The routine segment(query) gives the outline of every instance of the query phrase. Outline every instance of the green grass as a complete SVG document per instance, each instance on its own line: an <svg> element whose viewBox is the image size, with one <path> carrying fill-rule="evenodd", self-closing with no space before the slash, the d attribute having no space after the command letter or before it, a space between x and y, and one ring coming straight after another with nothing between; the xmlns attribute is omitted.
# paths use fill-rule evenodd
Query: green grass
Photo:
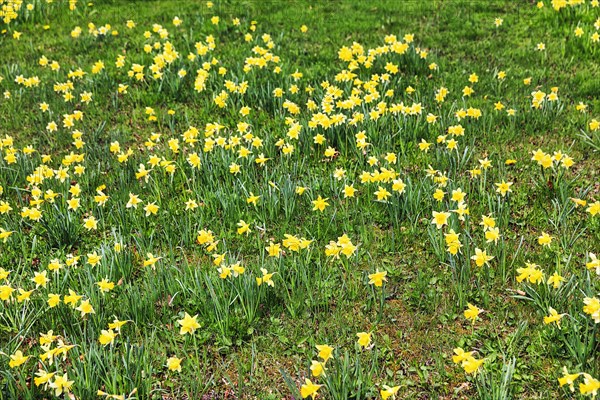
<svg viewBox="0 0 600 400"><path fill-rule="evenodd" d="M321 385L318 396L326 399L379 398L384 385L399 386L396 398L570 398L570 390L557 384L563 368L600 378L596 323L584 310L583 298L598 295L597 274L585 267L600 250L600 218L575 205L571 198L598 201L600 135L589 125L600 114L598 57L600 44L589 41L600 11L589 4L553 11L548 1L541 10L529 2L481 1L258 2L216 1L213 7L193 1L100 1L68 11L68 2L35 0L33 11L0 28L0 82L1 196L13 209L0 215L0 228L13 232L1 246L0 268L11 273L0 281L0 360L0 398L54 398L53 387L33 382L38 370L68 375L75 398L95 398L98 390L128 398L298 398L306 377ZM386 53L353 71L363 83L378 79L378 98L368 103L367 88L352 81L336 82L336 75L349 67L337 56L341 47L361 43L365 53L384 45L389 34L404 42L404 34L415 34L404 55ZM170 41L180 55L154 80L149 68L159 50L144 51L144 45ZM357 85L362 103L348 110L323 111L326 82L341 89L332 104L347 99ZM431 223L433 213L458 209L451 192L462 189L470 214L462 222L454 212L441 230ZM557 164L545 169L531 159L535 150L567 153L576 162L568 170ZM71 349L51 362L40 356L57 347L41 348L40 335L51 330ZM451 359L457 346L485 360L477 375L467 373ZM335 347L323 376L311 378L311 360L319 360L315 344ZM422 104L420 116L387 111L374 120L370 114L382 100L387 106ZM72 79L74 100L66 103L54 87L79 67L87 74L81 79ZM453 151L435 140L459 123L466 130ZM493 215L501 236L497 243L486 243L481 216ZM527 262L540 265L543 283L517 280ZM267 50L281 61L245 70L245 61ZM540 110L532 107L532 91L549 92L558 87L558 101L545 100ZM35 184L32 174L41 166L55 174L67 167L70 175L63 181L51 176ZM346 121L326 127L309 122L318 114L344 114ZM106 347L98 339L114 320L128 321ZM203 92L193 89L197 71L214 59ZM186 57L211 35L216 49L191 60ZM450 255L445 240L451 229L460 234L461 252ZM200 327L193 333L179 334L185 313L196 317ZM542 322L550 306L563 315L562 328ZM338 257L326 253L343 244L345 234L356 249ZM480 268L471 259L477 247L495 258ZM469 302L484 310L473 324L462 315ZM242 120L262 143L260 148L237 132ZM225 80L249 83L245 93L235 93L225 88ZM155 24L168 29L168 38L142 36ZM31 358L13 369L8 362L18 349ZM92 36L88 23L111 25L107 35ZM127 75L134 62L144 66L144 82ZM388 272L383 288L368 283L375 271ZM372 332L372 342L365 350L356 342L358 332ZM559 290L545 284L555 271L566 278ZM389 61L400 68L387 82L379 79ZM85 115L71 127L63 127L63 120L78 109ZM499 181L513 182L512 191L506 198L495 191ZM471 173L487 156L493 165L476 178ZM286 234L311 243L298 249L286 244ZM27 88L14 80L39 76L40 86ZM75 308L87 299L96 312L84 316ZM456 118L458 110L479 109L483 116ZM21 214L26 207L42 211L39 222ZM42 56L61 65L57 72L38 64ZM169 357L181 358L181 373L167 368ZM49 282L37 288L33 276L46 270ZM542 231L554 236L549 248L537 243ZM287 136L292 120L302 127L297 139ZM312 210L318 195L330 204L322 212ZM192 126L198 129L196 145L184 143ZM83 297L72 305L63 303L70 290ZM399 178L407 185L403 193L394 192L392 180ZM355 139L363 131L370 145L360 150ZM18 301L18 289L33 290L29 301ZM270 257L269 244L281 244L281 257ZM97 283L104 279L116 285L105 294ZM220 108L213 99L226 90L226 107ZM392 194L387 201L375 201L382 187ZM300 107L298 115L283 107L287 99ZM343 196L346 184L358 189L354 198ZM144 206L154 202L159 211L146 217ZM86 229L84 218L97 218L97 229ZM48 306L49 294L60 294L61 304ZM110 197L102 207L95 198L100 190ZM142 163L149 170L148 179L136 176ZM195 169L188 160L196 152L202 165ZM106 65L99 74L90 72L99 59ZM205 132L213 122L224 126L218 133ZM449 92L442 103L435 100L441 87ZM79 209L69 209L68 199L80 198ZM422 139L433 144L427 153L418 148ZM376 173L386 168L396 171L391 179ZM102 256L97 266L87 263L92 253ZM441 202L432 197L437 188L447 193ZM83 91L94 94L89 104L80 101ZM220 145L217 137L237 141L230 147ZM363 112L365 120L352 123L353 112ZM376 178L372 183L360 182L366 171ZM242 221L249 224L250 233L237 233ZM114 65L118 55L126 56L123 69ZM247 158L238 156L241 145L252 151ZM128 208L131 193L143 203ZM586 31L580 39L573 33L578 24ZM83 30L79 38L69 35L77 25ZM462 96L465 85L474 88L471 97ZM70 257L79 257L78 265L64 266ZM261 196L256 205L246 201L251 194ZM201 230L213 232L211 240L202 240ZM127 93L117 93L118 84L128 84ZM145 108L152 107L157 120L150 120ZM323 155L330 145L337 151L333 157ZM428 113L438 116L435 124L425 121ZM268 159L262 166L255 162L261 153ZM53 201L44 195L49 190L59 194ZM281 98L272 94L277 87L286 91ZM588 106L585 112L575 110L580 101ZM55 133L47 128L52 120L59 126ZM248 117L239 113L243 106L251 108ZM384 159L389 152L397 157L396 163ZM314 143L317 133L325 138L324 144ZM234 162L240 166L239 174L230 173ZM127 29L126 20L135 20L136 28ZM40 111L41 102L49 104L50 112ZM73 132L82 132L78 149ZM52 272L55 258L63 267ZM186 210L189 199L199 206ZM426 173L434 167L437 181ZM69 192L77 184L82 194ZM534 50L543 41L546 51ZM184 22L174 27L175 15ZM474 72L480 81L468 82Z"/></svg>

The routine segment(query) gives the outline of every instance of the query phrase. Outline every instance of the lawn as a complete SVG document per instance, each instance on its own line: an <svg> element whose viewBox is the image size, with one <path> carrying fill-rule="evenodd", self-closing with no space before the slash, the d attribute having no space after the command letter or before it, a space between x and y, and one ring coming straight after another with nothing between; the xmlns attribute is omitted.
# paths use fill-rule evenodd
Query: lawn
<svg viewBox="0 0 600 400"><path fill-rule="evenodd" d="M597 0L491 1L340 1L152 1L0 0L0 399L472 399L594 398L600 387L600 159L600 8Z"/></svg>

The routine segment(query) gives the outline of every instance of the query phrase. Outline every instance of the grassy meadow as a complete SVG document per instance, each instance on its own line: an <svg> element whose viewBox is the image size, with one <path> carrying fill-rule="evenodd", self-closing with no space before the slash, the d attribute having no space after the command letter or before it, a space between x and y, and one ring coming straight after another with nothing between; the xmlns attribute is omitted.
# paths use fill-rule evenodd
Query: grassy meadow
<svg viewBox="0 0 600 400"><path fill-rule="evenodd" d="M600 390L600 9L598 0L250 1L0 0L0 399L291 399L589 399Z"/></svg>

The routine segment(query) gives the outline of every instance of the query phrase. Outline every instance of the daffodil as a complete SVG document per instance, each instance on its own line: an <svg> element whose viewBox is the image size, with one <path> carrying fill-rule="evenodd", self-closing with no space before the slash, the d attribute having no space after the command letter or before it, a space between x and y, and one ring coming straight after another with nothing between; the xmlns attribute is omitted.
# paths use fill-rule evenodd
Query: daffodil
<svg viewBox="0 0 600 400"><path fill-rule="evenodd" d="M596 397L597 393L600 388L600 381L594 378L590 375L583 372L584 382L579 384L580 394L585 395L591 395L593 399Z"/></svg>
<svg viewBox="0 0 600 400"><path fill-rule="evenodd" d="M166 364L167 368L171 371L174 371L181 372L182 370L181 364L183 360L177 357L173 356L169 358L168 357Z"/></svg>
<svg viewBox="0 0 600 400"><path fill-rule="evenodd" d="M155 264L160 260L163 258L161 257L156 257L151 253L147 253L146 256L147 257L145 261L144 259L143 266L145 267L150 266L154 268Z"/></svg>
<svg viewBox="0 0 600 400"><path fill-rule="evenodd" d="M588 208L586 210L591 216L595 216L598 214L600 214L600 201L596 201L593 203L589 204Z"/></svg>
<svg viewBox="0 0 600 400"><path fill-rule="evenodd" d="M345 185L344 190L343 188L344 198L354 197L356 192L356 189L352 186L354 185Z"/></svg>
<svg viewBox="0 0 600 400"><path fill-rule="evenodd" d="M563 366L563 376L559 378L558 379L559 384L561 387L565 385L569 385L570 392L574 392L575 388L574 387L574 383L577 378L581 375L583 374L579 373L572 373L574 374L569 373L566 366Z"/></svg>
<svg viewBox="0 0 600 400"><path fill-rule="evenodd" d="M560 322L561 318L566 314L558 314L558 313L554 308L550 307L549 308L549 315L544 317L543 322L547 325L552 323L556 323L560 330Z"/></svg>
<svg viewBox="0 0 600 400"><path fill-rule="evenodd" d="M369 284L373 284L377 287L381 287L382 286L384 281L387 281L386 274L387 276L387 271L380 271L377 269L375 273L371 274L369 274Z"/></svg>
<svg viewBox="0 0 600 400"><path fill-rule="evenodd" d="M110 282L107 278L105 278L100 281L95 283L99 289L102 293L106 293L114 289L115 285L114 282Z"/></svg>
<svg viewBox="0 0 600 400"><path fill-rule="evenodd" d="M9 237L15 232L13 231L6 231L5 229L1 228L0 229L0 240L4 240L3 241L5 244L7 242Z"/></svg>
<svg viewBox="0 0 600 400"><path fill-rule="evenodd" d="M75 308L77 304L83 296L78 294L71 289L69 289L69 294L63 296L63 302L66 304L71 305L72 308Z"/></svg>
<svg viewBox="0 0 600 400"><path fill-rule="evenodd" d="M319 351L318 356L319 357L323 360L323 363L327 362L332 356L334 348L328 345L316 345L317 350Z"/></svg>
<svg viewBox="0 0 600 400"><path fill-rule="evenodd" d="M35 291L33 290L31 290L27 291L22 288L19 288L18 290L19 294L17 296L17 301L20 302L29 301L30 299L31 294Z"/></svg>
<svg viewBox="0 0 600 400"><path fill-rule="evenodd" d="M595 269L597 275L600 275L600 259L598 259L595 253L588 252L589 260L590 261L586 263L586 269L591 270Z"/></svg>
<svg viewBox="0 0 600 400"><path fill-rule="evenodd" d="M379 186L377 191L373 193L376 195L377 199L377 201L386 201L389 196L391 196L391 193L381 186Z"/></svg>
<svg viewBox="0 0 600 400"><path fill-rule="evenodd" d="M258 286L262 285L264 283L272 287L274 287L274 283L272 279L274 273L269 273L265 268L261 268L262 276L263 277L256 277L256 281Z"/></svg>
<svg viewBox="0 0 600 400"><path fill-rule="evenodd" d="M115 332L111 329L107 330L102 330L99 339L100 344L104 345L102 346L106 346L109 344L113 343L114 340L116 336Z"/></svg>
<svg viewBox="0 0 600 400"><path fill-rule="evenodd" d="M138 204L142 202L138 196L132 193L129 193L129 200L126 205L126 208L132 208L130 207L137 208Z"/></svg>
<svg viewBox="0 0 600 400"><path fill-rule="evenodd" d="M373 335L369 332L360 332L355 335L359 338L357 342L359 346L363 348L367 348L370 345L371 341L371 335Z"/></svg>
<svg viewBox="0 0 600 400"><path fill-rule="evenodd" d="M463 361L472 356L473 352L466 352L461 348L454 348L453 351L455 355L452 358L454 363L459 364L463 362Z"/></svg>
<svg viewBox="0 0 600 400"><path fill-rule="evenodd" d="M476 374L479 369L483 363L484 363L485 359L481 359L479 360L471 356L467 358L463 361L461 365L467 374Z"/></svg>
<svg viewBox="0 0 600 400"><path fill-rule="evenodd" d="M440 229L445 225L447 224L448 218L449 218L451 214L447 212L439 212L433 211L432 214L433 215L433 219L431 223L436 225L437 228Z"/></svg>
<svg viewBox="0 0 600 400"><path fill-rule="evenodd" d="M319 210L317 211L323 212L326 207L329 206L329 203L327 202L328 198L323 199L320 195L319 195L317 199L312 201L313 205L313 209L314 211Z"/></svg>
<svg viewBox="0 0 600 400"><path fill-rule="evenodd" d="M194 317L190 316L186 311L184 317L184 318L180 320L177 321L180 326L181 327L180 332L181 335L190 334L194 334L195 331L199 328L200 328L200 324L197 321L197 316L199 315L192 316Z"/></svg>
<svg viewBox="0 0 600 400"><path fill-rule="evenodd" d="M95 311L91 304L90 305L89 300L85 300L80 303L80 305L75 309L81 312L81 316L83 317L89 314L95 313Z"/></svg>
<svg viewBox="0 0 600 400"><path fill-rule="evenodd" d="M39 369L35 374L34 382L36 386L44 385L44 390L46 390L49 383L52 378L55 374L55 372L50 373L41 369Z"/></svg>
<svg viewBox="0 0 600 400"><path fill-rule="evenodd" d="M15 290L14 288L8 285L1 285L0 288L0 300L5 301L9 300L11 298L12 294Z"/></svg>
<svg viewBox="0 0 600 400"><path fill-rule="evenodd" d="M314 377L318 377L324 374L325 369L326 371L325 364L322 362L314 360L313 360L312 359L310 368L312 376Z"/></svg>
<svg viewBox="0 0 600 400"><path fill-rule="evenodd" d="M317 395L317 393L319 389L322 385L315 384L310 380L306 378L304 384L302 385L300 390L302 398L306 398L310 396L313 400Z"/></svg>
<svg viewBox="0 0 600 400"><path fill-rule="evenodd" d="M108 326L109 329L115 330L118 332L119 332L121 327L125 325L128 321L121 321L117 319L114 319L113 322L109 323Z"/></svg>
<svg viewBox="0 0 600 400"><path fill-rule="evenodd" d="M546 233L547 232L542 232L541 236L539 237L538 238L538 244L542 245L543 246L550 247L553 237Z"/></svg>
<svg viewBox="0 0 600 400"><path fill-rule="evenodd" d="M257 205L257 203L261 196L254 195L251 191L249 195L249 196L246 200L247 203L250 204Z"/></svg>
<svg viewBox="0 0 600 400"><path fill-rule="evenodd" d="M527 262L526 267L517 269L517 273L519 274L516 278L517 282L521 282L527 279L530 283L539 284L543 279L543 272L539 268L537 264Z"/></svg>
<svg viewBox="0 0 600 400"><path fill-rule="evenodd" d="M84 227L88 230L96 230L98 222L94 216L90 216L90 217L84 219Z"/></svg>
<svg viewBox="0 0 600 400"><path fill-rule="evenodd" d="M475 306L470 303L467 304L467 308L463 313L465 318L469 320L473 323L475 323L475 322L482 310Z"/></svg>
<svg viewBox="0 0 600 400"><path fill-rule="evenodd" d="M485 265L489 265L489 261L493 259L494 257L487 254L487 252L478 248L475 248L475 254L470 258L475 261L475 263L478 267L482 267Z"/></svg>
<svg viewBox="0 0 600 400"><path fill-rule="evenodd" d="M247 235L251 232L249 224L244 221L245 220L240 220L237 224L238 227L237 232L238 235L241 235L245 233Z"/></svg>
<svg viewBox="0 0 600 400"><path fill-rule="evenodd" d="M50 387L55 390L54 391L55 396L59 396L64 393L69 393L70 389L74 382L75 381L69 381L66 373L62 375L56 375L55 380L50 383Z"/></svg>
<svg viewBox="0 0 600 400"><path fill-rule="evenodd" d="M21 350L17 350L14 354L10 355L10 359L9 364L10 368L14 368L19 366L23 364L28 360L29 356L24 356Z"/></svg>
<svg viewBox="0 0 600 400"><path fill-rule="evenodd" d="M484 235L487 243L491 243L492 242L497 243L497 242L500 237L499 230L500 229L496 227L494 228L490 228L486 230Z"/></svg>
<svg viewBox="0 0 600 400"><path fill-rule="evenodd" d="M398 392L401 386L397 386L391 387L387 385L383 385L383 387L380 391L380 394L383 400L386 400L390 398L395 398L395 396Z"/></svg>
<svg viewBox="0 0 600 400"><path fill-rule="evenodd" d="M497 186L496 192L500 193L502 197L503 197L507 196L505 195L512 192L511 186L514 184L511 182L505 182L503 179L502 182L494 184Z"/></svg>
<svg viewBox="0 0 600 400"><path fill-rule="evenodd" d="M43 270L45 271L40 272L36 272L35 271L34 276L31 280L36 284L36 288L41 286L41 287L45 288L49 280L47 277L47 271Z"/></svg>
<svg viewBox="0 0 600 400"><path fill-rule="evenodd" d="M558 289L561 285L562 283L565 279L564 277L558 274L558 272L556 272L549 278L548 279L547 284L552 286L554 289Z"/></svg>
<svg viewBox="0 0 600 400"><path fill-rule="evenodd" d="M145 216L147 217L151 215L156 215L160 207L153 202L150 203L148 203L144 206Z"/></svg>
<svg viewBox="0 0 600 400"><path fill-rule="evenodd" d="M595 323L600 323L600 299L594 297L590 298L586 296L583 300L584 303L583 312L591 316Z"/></svg>
<svg viewBox="0 0 600 400"><path fill-rule="evenodd" d="M102 259L102 255L98 255L95 250L94 252L90 253L87 254L87 263L93 267L94 266L100 263L101 259Z"/></svg>
<svg viewBox="0 0 600 400"><path fill-rule="evenodd" d="M53 308L57 306L60 302L60 295L58 294L49 293L48 296L47 303L50 308ZM1 297L1 289L0 291L0 299Z"/></svg>

